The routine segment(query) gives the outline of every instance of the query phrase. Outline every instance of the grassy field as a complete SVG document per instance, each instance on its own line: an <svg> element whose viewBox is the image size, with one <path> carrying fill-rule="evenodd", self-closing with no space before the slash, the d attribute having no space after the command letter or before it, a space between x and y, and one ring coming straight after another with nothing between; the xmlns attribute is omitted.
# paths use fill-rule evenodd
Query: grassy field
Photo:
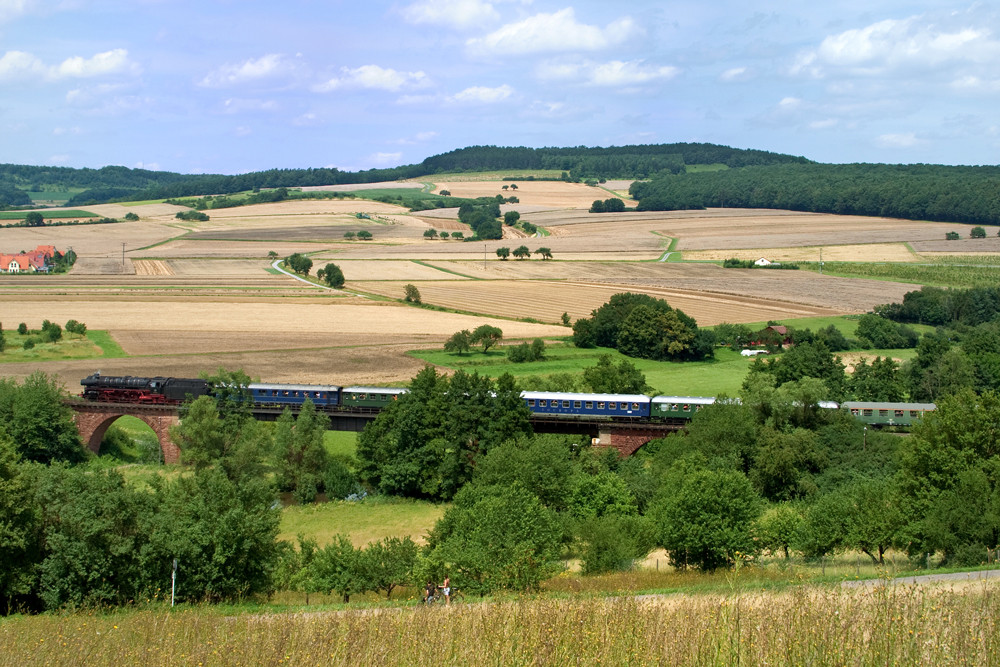
<svg viewBox="0 0 1000 667"><path fill-rule="evenodd" d="M586 368L594 366L601 355L610 354L615 364L626 359L642 372L655 393L671 395L716 396L723 393L733 396L737 393L754 359L741 356L738 351L717 347L714 359L696 362L665 362L631 358L607 348L584 349L575 347L570 343L549 343L546 348L546 359L538 362L512 363L507 360L505 350L491 350L487 354L474 350L464 355L436 350L419 350L409 353L415 357L437 366L495 377L507 372L519 380L522 386L531 388L530 378L560 373L579 375ZM853 336L857 326L856 319L841 317L819 317L783 321L791 326L816 330L833 324L847 336ZM905 360L915 356L915 349L900 350L864 350L841 353L845 358L887 356ZM767 323L755 323L751 328L762 327Z"/></svg>
<svg viewBox="0 0 1000 667"><path fill-rule="evenodd" d="M41 210L42 215L47 219L52 218L64 219L87 218L92 218L101 217L96 214L88 211L75 209L69 210L49 211ZM0 220L22 220L29 211L0 211ZM48 199L43 197L42 199Z"/></svg>
<svg viewBox="0 0 1000 667"><path fill-rule="evenodd" d="M124 352L107 333L102 331L88 332L84 335L63 332L62 340L54 342L41 342L38 332L21 335L14 330L4 330L5 348L0 355L0 363L33 362L60 360L126 356ZM24 349L24 342L30 339L37 341L31 349Z"/></svg>
<svg viewBox="0 0 1000 667"><path fill-rule="evenodd" d="M6 664L175 665L361 664L366 665L655 665L812 664L862 665L937 664L994 665L1000 646L1000 600L994 586L955 590L929 587L882 587L852 591L839 588L803 586L777 593L742 590L736 577L727 593L689 596L548 598L465 604L448 609L414 606L279 613L256 608L170 608L150 603L146 609L97 614L46 615L8 618L0 627L0 650Z"/></svg>
<svg viewBox="0 0 1000 667"><path fill-rule="evenodd" d="M409 536L419 542L445 512L447 504L435 504L423 501L379 497L356 502L342 501L289 506L283 509L279 538L294 542L300 533L317 540L321 547L329 543L337 533L347 534L355 545L359 546L391 536L402 537Z"/></svg>
<svg viewBox="0 0 1000 667"><path fill-rule="evenodd" d="M968 266L976 262L969 261L963 266L956 265L962 263L955 259L951 259L937 264L824 262L824 273L835 276L893 281L915 284L914 289L918 290L920 285L930 285L942 287L968 288L978 286L1000 286L1000 270L995 265L995 261L990 262L991 266ZM802 264L802 269L819 270L816 265Z"/></svg>

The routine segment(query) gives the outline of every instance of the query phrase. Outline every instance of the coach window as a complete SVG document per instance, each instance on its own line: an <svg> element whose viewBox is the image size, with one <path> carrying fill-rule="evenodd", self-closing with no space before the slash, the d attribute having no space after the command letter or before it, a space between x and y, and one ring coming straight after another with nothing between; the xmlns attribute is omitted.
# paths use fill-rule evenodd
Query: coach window
<svg viewBox="0 0 1000 667"><path fill-rule="evenodd" d="M538 403L538 407L546 407L546 400L542 399L539 399Z"/></svg>
<svg viewBox="0 0 1000 667"><path fill-rule="evenodd" d="M879 412L880 417L887 417L888 415L888 410L886 409L880 409Z"/></svg>
<svg viewBox="0 0 1000 667"><path fill-rule="evenodd" d="M569 400L565 400L563 401L562 402L562 407L568 409L570 408L570 402Z"/></svg>
<svg viewBox="0 0 1000 667"><path fill-rule="evenodd" d="M580 409L581 407L581 401L573 401L573 408L576 409Z"/></svg>
<svg viewBox="0 0 1000 667"><path fill-rule="evenodd" d="M680 407L679 404L672 404L672 411L675 412L680 411Z"/></svg>
<svg viewBox="0 0 1000 667"><path fill-rule="evenodd" d="M919 417L919 413L920 414L918 410L910 410L910 416L911 418L915 418Z"/></svg>
<svg viewBox="0 0 1000 667"><path fill-rule="evenodd" d="M632 403L632 409L634 410L638 410L639 408L639 403Z"/></svg>
<svg viewBox="0 0 1000 667"><path fill-rule="evenodd" d="M366 400L367 395L363 393L358 395L360 401L361 400Z"/></svg>
<svg viewBox="0 0 1000 667"><path fill-rule="evenodd" d="M593 408L593 402L591 401L587 401L585 405L585 408L588 410L592 410Z"/></svg>
<svg viewBox="0 0 1000 667"><path fill-rule="evenodd" d="M852 408L850 411L853 416L858 416L860 413L859 409L856 408Z"/></svg>
<svg viewBox="0 0 1000 667"><path fill-rule="evenodd" d="M608 404L609 410L617 410L617 402L609 402Z"/></svg>
<svg viewBox="0 0 1000 667"><path fill-rule="evenodd" d="M898 409L894 411L894 416L897 417L903 417L904 415L904 410Z"/></svg>
<svg viewBox="0 0 1000 667"><path fill-rule="evenodd" d="M605 408L605 403L603 402L598 402L597 405L597 409L600 410L604 410Z"/></svg>
<svg viewBox="0 0 1000 667"><path fill-rule="evenodd" d="M528 407L535 407L535 400L533 399L527 399L526 402Z"/></svg>
<svg viewBox="0 0 1000 667"><path fill-rule="evenodd" d="M686 412L690 412L690 406L689 404L685 404L683 407L683 411Z"/></svg>
<svg viewBox="0 0 1000 667"><path fill-rule="evenodd" d="M862 414L862 416L869 417L873 416L873 410L871 409L863 409Z"/></svg>

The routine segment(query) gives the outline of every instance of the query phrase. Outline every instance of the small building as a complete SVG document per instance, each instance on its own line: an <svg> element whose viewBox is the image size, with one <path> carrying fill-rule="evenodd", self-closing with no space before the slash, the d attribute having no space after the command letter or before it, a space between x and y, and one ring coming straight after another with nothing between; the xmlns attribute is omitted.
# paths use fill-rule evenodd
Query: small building
<svg viewBox="0 0 1000 667"><path fill-rule="evenodd" d="M56 251L55 247L50 245L40 245L34 250L26 253L10 254L0 254L0 273L46 273L50 271Z"/></svg>
<svg viewBox="0 0 1000 667"><path fill-rule="evenodd" d="M764 257L760 257L752 263L756 266L770 266L774 263Z"/></svg>

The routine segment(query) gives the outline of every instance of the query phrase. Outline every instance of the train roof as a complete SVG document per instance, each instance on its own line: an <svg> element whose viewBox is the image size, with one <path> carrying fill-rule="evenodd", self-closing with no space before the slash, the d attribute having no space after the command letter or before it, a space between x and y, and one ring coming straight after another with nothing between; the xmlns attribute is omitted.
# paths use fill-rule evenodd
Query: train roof
<svg viewBox="0 0 1000 667"><path fill-rule="evenodd" d="M349 386L341 388L343 392L363 393L370 393L374 392L379 393L393 393L397 394L408 393L408 389L405 388L393 387L356 386Z"/></svg>
<svg viewBox="0 0 1000 667"><path fill-rule="evenodd" d="M252 383L247 386L251 391L256 390L270 390L274 389L278 390L299 391L339 391L342 387L331 385L288 384L274 383Z"/></svg>
<svg viewBox="0 0 1000 667"><path fill-rule="evenodd" d="M871 402L847 401L840 404L844 408L871 409L890 409L913 410L936 410L936 404L932 403L914 403L892 402Z"/></svg>
<svg viewBox="0 0 1000 667"><path fill-rule="evenodd" d="M638 394L610 394L588 393L555 392L535 391L521 391L521 397L527 399L562 400L570 400L630 402L638 403L649 402L649 396Z"/></svg>
<svg viewBox="0 0 1000 667"><path fill-rule="evenodd" d="M659 395L652 398L652 402L680 403L693 404L700 404L705 405L710 404L714 404L716 401L715 397L691 396L677 396Z"/></svg>

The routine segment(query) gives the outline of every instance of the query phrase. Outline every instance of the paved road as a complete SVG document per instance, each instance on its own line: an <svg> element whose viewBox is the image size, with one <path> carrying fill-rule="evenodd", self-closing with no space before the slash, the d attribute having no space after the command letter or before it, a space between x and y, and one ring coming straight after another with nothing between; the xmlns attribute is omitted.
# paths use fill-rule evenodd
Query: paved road
<svg viewBox="0 0 1000 667"><path fill-rule="evenodd" d="M975 571L895 578L888 581L894 585L910 585L927 583L952 582L1000 581L1000 569ZM881 579L870 579L866 580L845 581L841 584L845 587L872 587L885 584L887 580Z"/></svg>

